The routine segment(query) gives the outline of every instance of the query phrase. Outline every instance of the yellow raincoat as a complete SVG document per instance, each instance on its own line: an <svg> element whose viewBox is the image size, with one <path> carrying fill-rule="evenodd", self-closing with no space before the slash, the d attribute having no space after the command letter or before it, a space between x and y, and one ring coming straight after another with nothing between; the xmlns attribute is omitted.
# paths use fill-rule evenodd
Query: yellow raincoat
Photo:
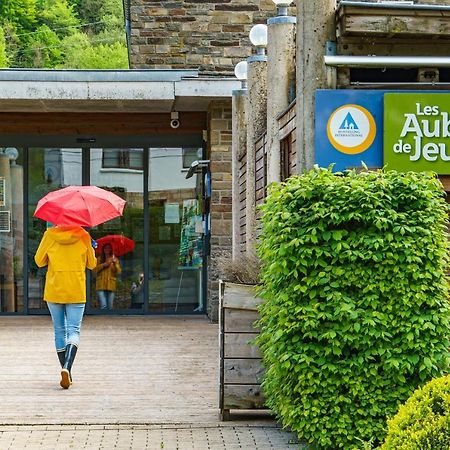
<svg viewBox="0 0 450 450"><path fill-rule="evenodd" d="M121 273L121 267L119 262L116 257L115 263L111 263L107 268L107 264L101 263L101 259L99 257L97 260L97 266L93 269L97 276L96 281L96 290L116 291L117 280L116 276Z"/></svg>
<svg viewBox="0 0 450 450"><path fill-rule="evenodd" d="M90 235L82 228L77 226L62 226L49 229L45 232L35 255L35 262L40 268L48 265L44 293L44 300L53 303L86 303L86 283L85 268L94 269L96 265L95 253L91 245Z"/></svg>

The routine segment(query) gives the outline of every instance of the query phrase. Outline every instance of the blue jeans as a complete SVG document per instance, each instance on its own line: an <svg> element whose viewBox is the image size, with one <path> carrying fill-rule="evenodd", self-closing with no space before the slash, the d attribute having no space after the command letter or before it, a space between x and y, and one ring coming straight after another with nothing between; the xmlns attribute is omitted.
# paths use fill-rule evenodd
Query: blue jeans
<svg viewBox="0 0 450 450"><path fill-rule="evenodd" d="M63 304L47 302L48 307L51 315L54 328L56 351L63 351L69 343L78 346L80 339L80 332L81 324L86 303Z"/></svg>
<svg viewBox="0 0 450 450"><path fill-rule="evenodd" d="M113 308L113 303L115 295L115 292L106 290L98 290L97 292L98 298L100 305L100 309L105 310L105 309L112 310Z"/></svg>

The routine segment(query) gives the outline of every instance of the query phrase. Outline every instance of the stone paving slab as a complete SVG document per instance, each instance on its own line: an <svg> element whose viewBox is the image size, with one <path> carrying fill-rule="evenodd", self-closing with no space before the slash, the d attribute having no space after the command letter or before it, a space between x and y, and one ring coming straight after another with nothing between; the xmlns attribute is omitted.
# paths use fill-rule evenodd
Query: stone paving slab
<svg viewBox="0 0 450 450"><path fill-rule="evenodd" d="M0 428L0 450L52 450L85 449L98 450L103 449L134 450L233 450L237 449L250 450L292 450L300 448L294 435L285 432L275 426L257 426L243 425L207 426L185 425L176 426L103 426L99 425L79 426L4 426Z"/></svg>

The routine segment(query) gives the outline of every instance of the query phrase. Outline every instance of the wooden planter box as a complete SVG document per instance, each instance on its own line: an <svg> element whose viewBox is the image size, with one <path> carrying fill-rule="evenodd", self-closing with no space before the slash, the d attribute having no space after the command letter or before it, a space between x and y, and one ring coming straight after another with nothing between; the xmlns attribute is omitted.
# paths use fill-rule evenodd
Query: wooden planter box
<svg viewBox="0 0 450 450"><path fill-rule="evenodd" d="M230 283L220 281L219 290L220 361L219 403L221 420L230 420L230 410L242 410L265 409L263 397L260 386L261 378L264 372L261 363L261 353L256 346L249 343L257 336L258 332L253 326L254 322L260 318L257 309L262 300L254 295L254 286Z"/></svg>

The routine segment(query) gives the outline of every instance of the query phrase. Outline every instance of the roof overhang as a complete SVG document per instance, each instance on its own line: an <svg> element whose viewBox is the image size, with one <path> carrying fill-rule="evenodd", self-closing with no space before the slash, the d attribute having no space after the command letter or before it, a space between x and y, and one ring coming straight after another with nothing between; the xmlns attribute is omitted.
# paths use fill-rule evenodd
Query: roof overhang
<svg viewBox="0 0 450 450"><path fill-rule="evenodd" d="M87 112L125 112L166 113L172 111L207 111L210 101L231 99L232 91L240 87L240 82L234 78L199 77L197 70L39 70L1 69L0 74L0 112Z"/></svg>

